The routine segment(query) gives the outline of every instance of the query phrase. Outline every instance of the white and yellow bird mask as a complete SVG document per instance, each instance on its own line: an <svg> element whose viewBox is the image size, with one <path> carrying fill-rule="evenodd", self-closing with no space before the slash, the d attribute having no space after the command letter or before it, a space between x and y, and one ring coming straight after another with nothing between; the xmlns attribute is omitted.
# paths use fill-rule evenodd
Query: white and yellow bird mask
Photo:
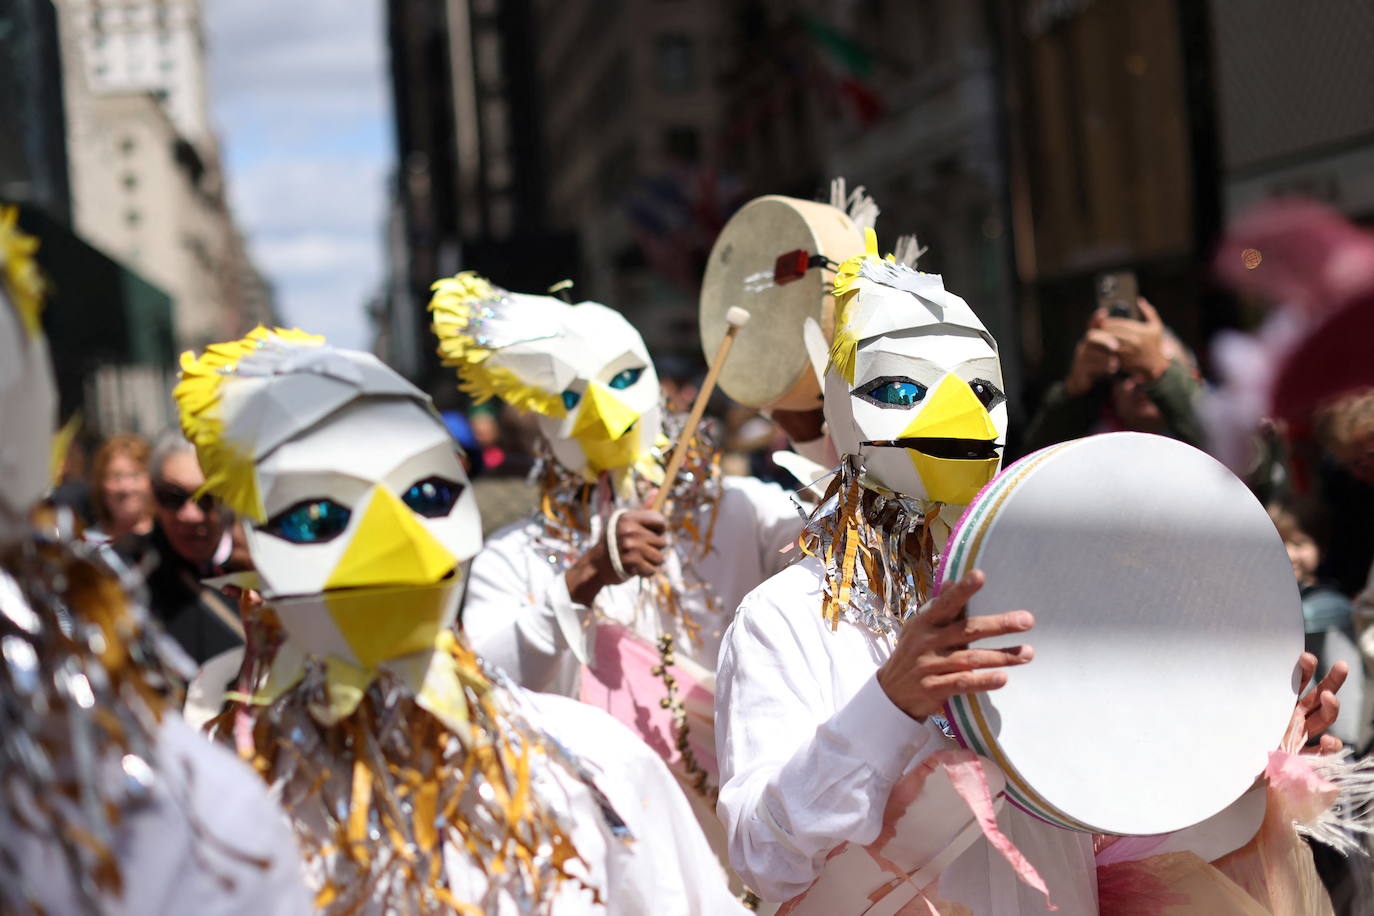
<svg viewBox="0 0 1374 916"><path fill-rule="evenodd" d="M835 281L836 331L826 375L824 409L831 436L841 454L861 456L870 480L901 495L952 506L966 505L997 472L1007 427L1007 408L996 342L964 300L946 290L939 275L922 272L877 255L876 237L867 230L867 254L844 263Z"/></svg>
<svg viewBox="0 0 1374 916"><path fill-rule="evenodd" d="M651 474L652 453L661 435L660 384L642 337L619 312L590 300L572 305L550 296L512 293L495 286L471 271L436 281L430 306L444 364L457 367L461 388L481 402L496 395L519 409L534 411L559 463L590 480L600 474L637 467Z"/></svg>
<svg viewBox="0 0 1374 916"><path fill-rule="evenodd" d="M456 618L465 563L481 548L480 520L457 448L426 396L370 354L331 348L321 338L299 332L258 328L240 341L210 346L202 356L183 355L182 380L174 391L186 435L194 444L210 489L250 522L245 531L264 597L280 619L297 655L323 656L356 687L364 687L379 668L415 660L415 682L422 681L429 654Z"/></svg>

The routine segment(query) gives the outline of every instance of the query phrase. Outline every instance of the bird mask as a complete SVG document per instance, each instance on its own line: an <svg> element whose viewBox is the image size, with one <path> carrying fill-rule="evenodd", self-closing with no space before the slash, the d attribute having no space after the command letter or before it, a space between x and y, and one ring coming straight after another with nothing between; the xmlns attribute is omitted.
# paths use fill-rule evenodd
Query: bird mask
<svg viewBox="0 0 1374 916"><path fill-rule="evenodd" d="M370 354L331 348L321 338L299 332L258 328L240 341L210 346L202 356L183 355L182 380L174 391L186 435L194 444L210 490L247 519L246 536L264 598L279 618L295 651L328 660L332 675L361 691L381 667L403 668L412 659L409 676L418 682L437 639L453 625L462 589L464 563L480 549L481 533L476 503L455 444L426 396ZM345 715L357 701L334 710Z"/></svg>
<svg viewBox="0 0 1374 916"><path fill-rule="evenodd" d="M641 336L617 311L589 300L572 306L554 297L513 293L495 286L471 271L435 283L430 308L444 363L457 367L461 387L480 402L496 395L517 408L534 411L557 459L566 469L592 480L605 471L620 475L635 467L654 478L653 450L662 434L659 381Z"/></svg>
<svg viewBox="0 0 1374 916"><path fill-rule="evenodd" d="M844 263L835 280L836 330L826 374L824 409L830 432L841 455L860 456L869 481L899 494L932 503L965 506L997 472L1007 427L1007 411L996 343L964 300L946 290L939 275L922 272L877 255L876 238L867 231L867 254Z"/></svg>

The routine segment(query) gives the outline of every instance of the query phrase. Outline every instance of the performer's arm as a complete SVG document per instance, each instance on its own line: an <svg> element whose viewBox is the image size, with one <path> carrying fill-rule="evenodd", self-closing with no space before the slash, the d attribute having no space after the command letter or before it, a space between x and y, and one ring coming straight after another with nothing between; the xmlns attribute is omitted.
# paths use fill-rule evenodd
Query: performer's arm
<svg viewBox="0 0 1374 916"><path fill-rule="evenodd" d="M557 683L560 674L577 662L586 662L594 630L592 603L602 588L621 580L611 563L604 536L565 570L548 562L547 549L536 543L531 527L523 524L493 537L473 561L462 617L463 628L479 655L509 673L520 685L532 690L561 692L571 685ZM618 555L623 570L630 576L650 576L662 565L666 522L660 514L643 509L628 511L618 517Z"/></svg>
<svg viewBox="0 0 1374 916"><path fill-rule="evenodd" d="M976 570L946 588L905 624L891 656L851 697L835 698L836 667L870 662L875 647L851 628L834 634L795 615L816 613L815 597L788 593L801 576L778 575L748 597L726 636L717 674L717 742L722 784L718 811L726 823L732 866L767 900L785 900L803 891L815 878L827 854L844 840L865 845L876 839L890 789L909 767L944 745L939 730L927 722L951 695L998 689L1007 682L1005 667L1029 663L1034 656L1029 644L1000 648L968 648L972 642L1026 632L1034 625L1034 616L1024 610L967 619L962 613L968 598L983 585L983 575Z"/></svg>
<svg viewBox="0 0 1374 916"><path fill-rule="evenodd" d="M805 636L790 629L780 608L746 602L726 635L717 675L717 741L722 783L718 811L726 825L731 863L746 883L768 901L783 901L803 892L816 877L827 854L843 842L869 843L876 838L889 792L910 764L943 745L937 730L906 715L889 700L873 678L836 710L828 672L817 675L807 656L825 665L825 647L805 645Z"/></svg>
<svg viewBox="0 0 1374 916"><path fill-rule="evenodd" d="M585 653L585 635L591 625L591 607L576 603L570 595L564 576L536 552L537 546L522 526L492 539L472 563L461 622L474 649L487 661L506 671L516 682L533 691L557 690L556 678L571 661L565 661L570 651ZM576 649L570 648L569 637L583 641Z"/></svg>
<svg viewBox="0 0 1374 916"><path fill-rule="evenodd" d="M784 548L794 547L803 525L802 516L786 490L774 483L766 483L755 478L731 477L725 480L725 492L722 497L722 517L716 525L716 549L728 556L736 555L734 551L755 551L759 559L758 567L764 580L780 571L797 558L798 552L794 549L784 553Z"/></svg>

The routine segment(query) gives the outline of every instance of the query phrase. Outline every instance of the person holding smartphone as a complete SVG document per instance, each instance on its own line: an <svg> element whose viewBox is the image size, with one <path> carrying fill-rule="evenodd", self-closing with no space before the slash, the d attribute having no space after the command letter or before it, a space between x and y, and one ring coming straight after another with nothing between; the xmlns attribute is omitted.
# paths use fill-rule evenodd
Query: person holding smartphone
<svg viewBox="0 0 1374 916"><path fill-rule="evenodd" d="M1151 303L1135 294L1134 276L1117 274L1099 279L1099 304L1077 344L1067 376L1050 387L1028 429L1024 445L1027 452L1097 432L1123 430L1164 434L1199 448L1205 448L1205 433L1195 408L1202 387L1191 354L1164 324ZM1131 281L1112 280L1127 276Z"/></svg>

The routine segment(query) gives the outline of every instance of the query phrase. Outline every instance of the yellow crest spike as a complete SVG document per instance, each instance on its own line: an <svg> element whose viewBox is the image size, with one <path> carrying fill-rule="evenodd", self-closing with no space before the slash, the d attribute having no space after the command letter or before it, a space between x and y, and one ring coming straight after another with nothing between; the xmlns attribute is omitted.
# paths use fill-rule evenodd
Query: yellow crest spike
<svg viewBox="0 0 1374 916"><path fill-rule="evenodd" d="M871 227L865 227L864 230L866 257L879 257L879 250L877 238L875 230Z"/></svg>
<svg viewBox="0 0 1374 916"><path fill-rule="evenodd" d="M436 583L457 566L457 560L416 518L413 512L385 487L377 486L363 516L344 553L325 585L326 590L355 587L391 585L427 585Z"/></svg>
<svg viewBox="0 0 1374 916"><path fill-rule="evenodd" d="M954 375L947 375L941 382L909 426L900 433L899 438L953 438L996 441L998 431L987 410L965 381Z"/></svg>
<svg viewBox="0 0 1374 916"><path fill-rule="evenodd" d="M582 404L572 430L572 435L579 439L615 440L620 438L638 418L638 414L602 385L591 383L583 394Z"/></svg>
<svg viewBox="0 0 1374 916"><path fill-rule="evenodd" d="M68 420L54 435L52 443L50 465L50 482L55 488L61 481L61 476L69 452L82 426L83 420L81 412L77 411Z"/></svg>

